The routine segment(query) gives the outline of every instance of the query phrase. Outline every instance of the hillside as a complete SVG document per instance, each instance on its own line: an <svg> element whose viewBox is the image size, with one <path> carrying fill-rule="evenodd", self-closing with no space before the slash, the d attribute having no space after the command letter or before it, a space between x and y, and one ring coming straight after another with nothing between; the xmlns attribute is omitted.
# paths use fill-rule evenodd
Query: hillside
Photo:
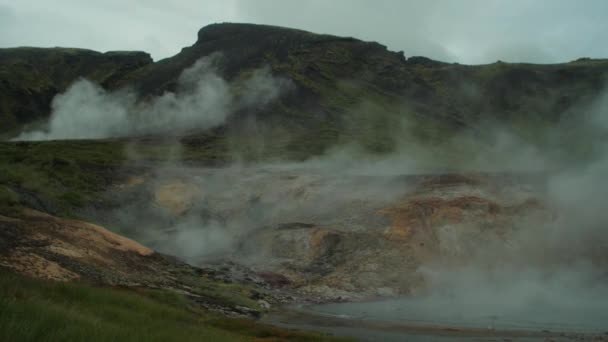
<svg viewBox="0 0 608 342"><path fill-rule="evenodd" d="M400 338L416 336L501 337L571 337L592 338L604 322L580 317L605 317L608 288L603 177L608 170L608 122L605 118L608 60L582 58L571 62L547 65L497 62L485 65L460 65L389 50L379 43L264 25L223 23L202 27L195 43L172 57L153 62L147 52L100 52L68 48L0 48L0 305L0 337L36 341L50 328L49 340L76 339L99 329L99 340L177 337L190 341L202 336L222 340L314 340L332 337L268 327L254 320L270 318L272 324L324 331L360 338L356 328L378 340L385 332L366 327L367 311L324 323L323 304L378 300L396 303L395 311L406 313L397 298L421 300L422 309L450 308L461 322L473 317L470 329L440 320L422 329L415 313L404 326L392 326ZM479 317L492 322L507 317L504 333L479 325ZM556 319L525 329L540 316ZM70 322L70 330L57 329L57 321ZM136 334L129 331L129 324L141 324ZM123 302L139 310L132 317ZM10 328L16 335L1 335ZM158 331L162 321L169 329Z"/></svg>
<svg viewBox="0 0 608 342"><path fill-rule="evenodd" d="M407 134L415 141L443 141L462 131L483 136L484 125L498 123L524 136L538 139L547 124L555 125L575 115L572 110L601 94L608 74L608 61L583 59L569 63L550 65L496 63L473 66L437 62L423 57L407 57L403 54L390 51L380 44L271 26L244 24L215 24L200 29L196 43L173 57L153 63L142 53L101 54L88 51L57 49L21 49L0 51L3 79L22 81L4 82L4 107L0 130L6 133L49 114L51 98L77 77L87 77L109 89L134 88L142 99L179 89L178 80L183 71L205 56L221 53L215 64L220 76L231 82L242 79L260 67L269 67L272 75L290 80L296 87L264 108L247 108L230 116L215 139L228 139L233 146L251 146L243 155L285 153L300 159L321 153L336 144L356 141L367 149L378 152L392 151L398 143L399 126L407 122ZM248 124L252 117L257 118L255 128ZM246 135L255 135L257 139L246 139ZM13 94L32 94L19 97ZM60 79L56 70L62 70Z"/></svg>
<svg viewBox="0 0 608 342"><path fill-rule="evenodd" d="M73 82L82 77L87 78L104 85L109 85L125 74L152 62L150 56L143 52L123 52L119 51L103 53L81 49L57 48L36 48L24 47L0 49L0 134L10 132L16 133L26 125L47 118L51 110L51 102L56 95L64 91Z"/></svg>

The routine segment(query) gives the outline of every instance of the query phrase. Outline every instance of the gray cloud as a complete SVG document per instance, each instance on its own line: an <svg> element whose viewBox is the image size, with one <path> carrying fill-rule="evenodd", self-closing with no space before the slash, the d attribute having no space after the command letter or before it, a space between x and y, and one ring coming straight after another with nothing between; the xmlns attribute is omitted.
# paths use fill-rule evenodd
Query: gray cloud
<svg viewBox="0 0 608 342"><path fill-rule="evenodd" d="M14 1L0 0L0 16L13 12L15 20L0 24L6 27L0 38L0 46L73 46L103 50L127 49L148 51L157 59L167 57L179 52L181 48L192 44L200 27L215 22L250 22L295 27L321 33L351 36L382 42L394 50L404 50L407 56L422 55L436 59L464 63L484 63L497 61L564 62L584 56L593 57L608 57L608 46L599 44L608 28L604 15L608 10L608 1L590 0L583 4L573 0L512 1L502 0L464 0L460 1L436 0L422 2L390 0L375 2L363 0L310 1L234 0L220 2L185 0L175 3L135 0L129 2L109 0L99 4L72 0L57 0L50 6L42 6L35 0Z"/></svg>
<svg viewBox="0 0 608 342"><path fill-rule="evenodd" d="M149 52L157 59L171 56L180 51L182 47L191 45L194 41L199 28L213 22L228 20L233 20L229 4L220 6L212 1L182 1L179 6L157 1L127 1L109 0L102 3L94 3L69 0L59 0L50 5L41 6L38 0L27 0L16 2L8 0L0 0L0 5L10 9L15 14L16 20L10 24L10 29L0 33L0 46L6 47L17 46L31 46L52 47L56 46L79 47L103 51L114 50L144 50Z"/></svg>
<svg viewBox="0 0 608 342"><path fill-rule="evenodd" d="M15 21L15 15L12 9L9 7L5 5L0 4L0 25L7 26Z"/></svg>

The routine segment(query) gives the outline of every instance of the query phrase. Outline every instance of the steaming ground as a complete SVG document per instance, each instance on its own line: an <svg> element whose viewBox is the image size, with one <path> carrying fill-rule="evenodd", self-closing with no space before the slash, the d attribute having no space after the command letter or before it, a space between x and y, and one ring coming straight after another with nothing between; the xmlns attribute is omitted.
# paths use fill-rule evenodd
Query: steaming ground
<svg viewBox="0 0 608 342"><path fill-rule="evenodd" d="M41 131L25 132L13 140L97 139L168 133L172 134L209 129L223 124L229 115L238 110L263 107L283 93L289 90L292 85L284 79L274 78L266 67L252 72L250 77L233 87L215 72L214 62L222 55L215 54L199 60L192 66L184 70L179 78L176 92L167 92L147 102L139 102L135 93L128 89L109 93L99 86L85 79L78 80L64 93L57 96L52 103L52 112L47 130ZM237 96L235 88L239 88L241 93Z"/></svg>
<svg viewBox="0 0 608 342"><path fill-rule="evenodd" d="M286 162L235 164L222 167L187 167L180 163L179 145L167 163L148 166L146 171L109 190L107 196L115 197L120 206L109 211L91 208L87 214L122 233L160 251L177 256L195 264L227 259L282 278L285 284L316 300L357 300L382 297L406 299L322 307L315 310L373 319L400 320L425 324L467 326L494 326L503 329L603 330L608 319L608 236L605 203L608 154L605 98L601 98L581 110L581 123L550 128L544 145L531 144L502 126L488 130L492 145L471 150L470 140L457 136L443 146L426 146L423 142L398 147L392 154L378 156L357 150L356 146L339 147L323 156L303 162ZM240 84L230 84L214 73L213 58L204 58L182 73L177 90L141 104L130 91L110 93L83 79L53 101L53 113L47 131L23 133L17 140L92 139L208 129L223 124L228 116L245 108L258 108L281 96L290 86L289 81L275 78L265 69L258 70ZM564 145L576 145L585 153L573 156ZM568 131L568 141L559 138Z"/></svg>
<svg viewBox="0 0 608 342"><path fill-rule="evenodd" d="M407 323L524 330L581 331L603 331L608 314L608 279L606 271L607 219L602 203L606 165L603 157L554 172L428 173L426 167L418 168L415 160L395 157L376 163L347 157L350 152L343 151L301 163L263 163L214 168L169 167L156 169L146 180L132 190L142 202L133 203L108 217L128 216L122 227L142 227L125 233L148 245L198 264L221 260L232 260L264 273L281 274L289 285L314 300L358 300L377 297L401 297L405 299L312 308L317 311L368 319L395 320ZM176 205L159 203L158 189L168 189Z"/></svg>
<svg viewBox="0 0 608 342"><path fill-rule="evenodd" d="M257 272L282 275L290 287L317 301L356 300L383 297L382 301L312 307L315 311L357 318L397 321L416 324L524 330L581 331L603 331L608 312L608 279L606 270L604 214L596 191L589 189L603 173L591 166L584 172L506 174L484 173L389 175L366 164L346 170L333 160L302 163L238 165L216 168L164 167L144 176L111 195L122 195L128 199L117 212L103 214L114 224L123 227L123 233L156 249L198 264L229 260L249 266ZM392 297L403 298L387 302Z"/></svg>

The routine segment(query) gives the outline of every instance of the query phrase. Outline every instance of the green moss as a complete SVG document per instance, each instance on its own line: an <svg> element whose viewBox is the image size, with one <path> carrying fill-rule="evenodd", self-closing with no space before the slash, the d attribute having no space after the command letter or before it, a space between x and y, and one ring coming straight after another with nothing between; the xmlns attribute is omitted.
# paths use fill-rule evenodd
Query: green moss
<svg viewBox="0 0 608 342"><path fill-rule="evenodd" d="M2 185L0 185L0 203L11 205L19 202L19 196L13 191L7 187Z"/></svg>
<svg viewBox="0 0 608 342"><path fill-rule="evenodd" d="M19 205L20 199L19 195L6 186L0 184L0 214L5 215L11 216L15 216L18 214L20 206Z"/></svg>
<svg viewBox="0 0 608 342"><path fill-rule="evenodd" d="M254 290L250 287L239 284L230 284L206 281L203 281L199 288L201 294L232 306L242 306L258 310L262 309L258 306L257 302L251 299Z"/></svg>
<svg viewBox="0 0 608 342"><path fill-rule="evenodd" d="M87 202L85 197L78 192L74 191L69 191L64 193L59 196L59 200L65 203L71 207L78 208L83 207L86 202Z"/></svg>
<svg viewBox="0 0 608 342"><path fill-rule="evenodd" d="M213 163L225 160L226 156L225 141L211 134L206 137L187 141L182 145L160 140L144 141L112 140L104 141L82 141L0 142L0 186L6 186L16 193L25 193L21 205L49 211L60 216L75 216L82 207L110 199L102 195L116 182L120 181L125 169L140 163L154 163L170 161L178 159L184 161Z"/></svg>
<svg viewBox="0 0 608 342"><path fill-rule="evenodd" d="M120 166L122 158L121 153L122 149L118 148L118 153L112 147L102 143L83 144L75 142L47 142L45 143L0 143L0 183L10 186L17 192L25 192L36 198L57 208L57 213L66 214L92 200L98 192L103 191L108 181L108 174Z"/></svg>

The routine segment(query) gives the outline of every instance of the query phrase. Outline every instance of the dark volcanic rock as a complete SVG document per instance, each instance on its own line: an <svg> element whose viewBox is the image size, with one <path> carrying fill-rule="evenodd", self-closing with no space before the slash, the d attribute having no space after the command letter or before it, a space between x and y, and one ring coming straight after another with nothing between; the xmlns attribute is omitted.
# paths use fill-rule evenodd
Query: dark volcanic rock
<svg viewBox="0 0 608 342"><path fill-rule="evenodd" d="M49 115L51 102L55 95L65 90L71 83L80 78L86 78L108 87L125 74L153 62L150 55L144 52L124 52L120 51L103 53L82 49L58 48L37 48L24 47L0 49L0 133L19 128L23 125L36 120L45 118Z"/></svg>

